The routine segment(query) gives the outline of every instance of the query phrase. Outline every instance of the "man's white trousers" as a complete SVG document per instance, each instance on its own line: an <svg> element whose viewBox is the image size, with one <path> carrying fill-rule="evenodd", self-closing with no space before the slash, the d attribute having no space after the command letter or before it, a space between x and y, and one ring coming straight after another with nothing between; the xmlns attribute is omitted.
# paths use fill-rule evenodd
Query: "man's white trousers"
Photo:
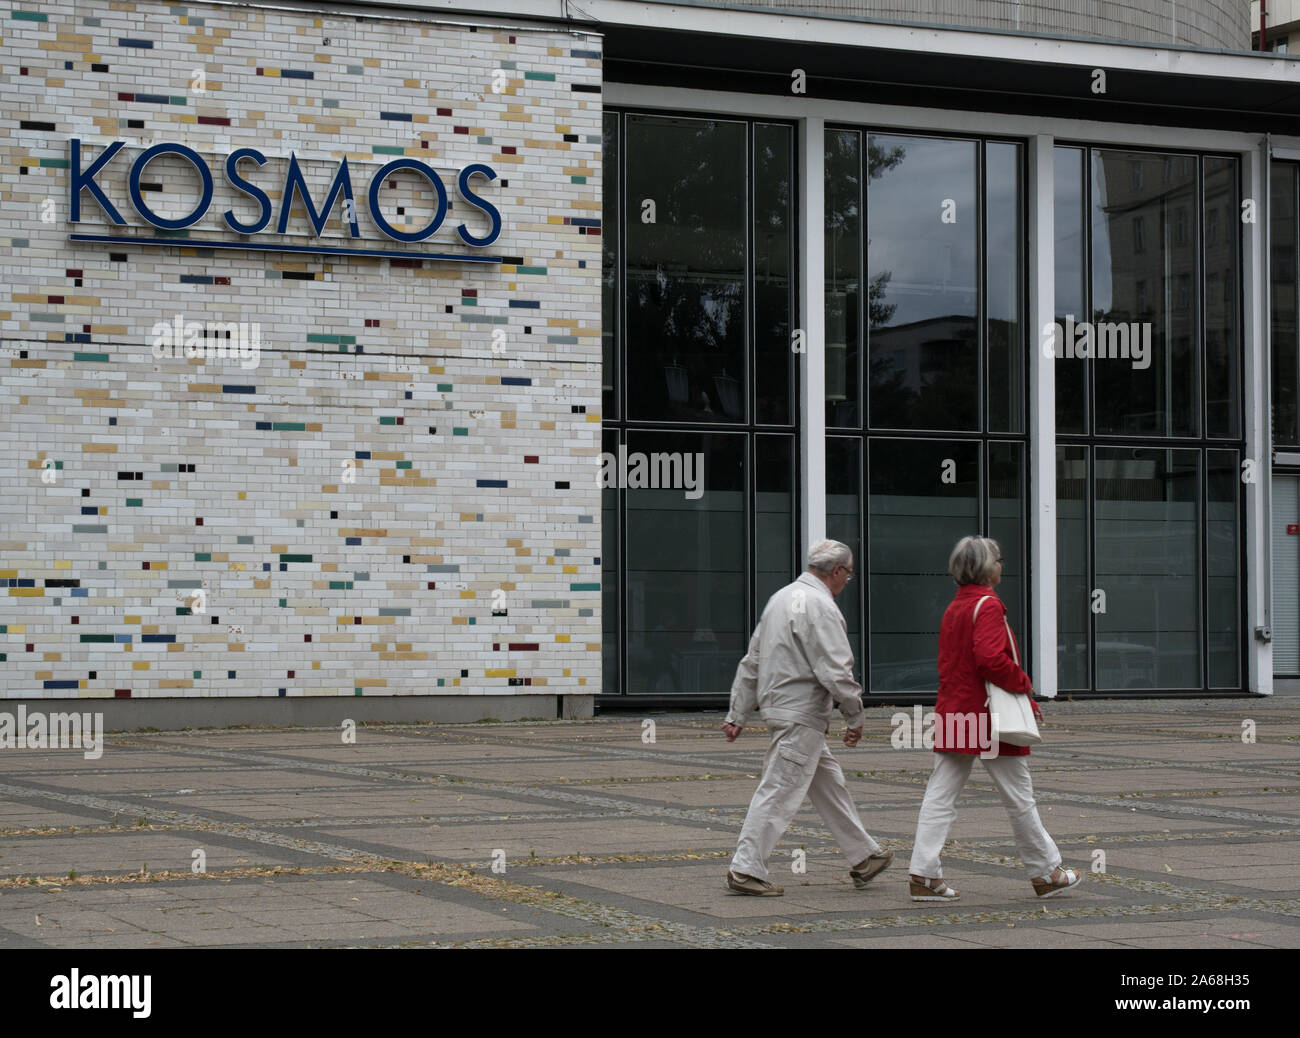
<svg viewBox="0 0 1300 1038"><path fill-rule="evenodd" d="M731 865L732 871L766 880L768 876L767 860L808 795L852 867L882 848L864 829L846 785L843 772L827 745L825 735L811 727L795 723L779 723L771 726L772 740L765 758L763 776L752 798Z"/></svg>

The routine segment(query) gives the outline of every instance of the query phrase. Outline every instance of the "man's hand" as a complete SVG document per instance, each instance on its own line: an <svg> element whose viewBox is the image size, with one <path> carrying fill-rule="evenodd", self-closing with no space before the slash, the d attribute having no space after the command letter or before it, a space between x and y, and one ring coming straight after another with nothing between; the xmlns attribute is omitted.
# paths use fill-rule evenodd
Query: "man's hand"
<svg viewBox="0 0 1300 1038"><path fill-rule="evenodd" d="M851 748L856 746L862 737L864 727L860 726L856 728L847 728L843 737L843 742L845 746Z"/></svg>
<svg viewBox="0 0 1300 1038"><path fill-rule="evenodd" d="M742 731L741 727L734 724L724 722L722 728L726 736L726 741L730 743L736 739Z"/></svg>

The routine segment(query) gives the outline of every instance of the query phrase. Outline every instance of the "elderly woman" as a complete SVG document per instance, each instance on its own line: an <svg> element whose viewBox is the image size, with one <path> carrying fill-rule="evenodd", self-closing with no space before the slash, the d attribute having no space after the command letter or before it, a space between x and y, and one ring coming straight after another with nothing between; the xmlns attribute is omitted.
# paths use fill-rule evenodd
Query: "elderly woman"
<svg viewBox="0 0 1300 1038"><path fill-rule="evenodd" d="M999 742L996 756L992 752L985 680L1013 693L1033 695L1032 683L1019 664L1004 605L992 589L1001 581L1002 564L1000 547L991 539L968 535L958 542L949 559L949 570L959 587L944 615L939 636L939 683L934 731L935 763L921 807L910 867L909 890L913 901L953 901L960 894L942 881L940 854L956 813L955 803L970 774L976 755L980 756L1008 812L1019 855L1028 870L1035 893L1045 899L1080 883L1080 874L1062 867L1058 849L1043 827L1037 811L1028 766L1029 748Z"/></svg>

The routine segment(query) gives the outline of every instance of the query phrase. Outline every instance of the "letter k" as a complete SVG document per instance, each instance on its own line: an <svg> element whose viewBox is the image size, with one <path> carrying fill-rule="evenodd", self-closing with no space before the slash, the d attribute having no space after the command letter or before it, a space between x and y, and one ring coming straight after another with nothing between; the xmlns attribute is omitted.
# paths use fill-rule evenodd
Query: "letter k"
<svg viewBox="0 0 1300 1038"><path fill-rule="evenodd" d="M85 171L81 170L81 140L73 137L70 141L70 176L69 197L70 222L80 222L80 204L82 191L89 190L97 202L113 222L125 226L126 222L96 182L94 178L124 145L123 141L116 141L109 145Z"/></svg>

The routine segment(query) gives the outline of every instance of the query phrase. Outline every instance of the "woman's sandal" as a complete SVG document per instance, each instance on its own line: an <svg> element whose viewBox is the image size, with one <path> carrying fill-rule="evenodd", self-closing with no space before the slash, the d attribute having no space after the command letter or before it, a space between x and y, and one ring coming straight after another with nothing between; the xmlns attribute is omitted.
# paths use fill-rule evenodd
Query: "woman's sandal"
<svg viewBox="0 0 1300 1038"><path fill-rule="evenodd" d="M1049 876L1030 879L1036 894L1039 898L1047 898L1078 885L1081 881L1081 875L1074 870L1057 865ZM1055 881L1052 877L1060 874Z"/></svg>
<svg viewBox="0 0 1300 1038"><path fill-rule="evenodd" d="M915 876L909 876L909 890L912 900L919 902L942 901L953 901L958 899L960 895L957 891L950 887L941 879L924 878L919 882Z"/></svg>

